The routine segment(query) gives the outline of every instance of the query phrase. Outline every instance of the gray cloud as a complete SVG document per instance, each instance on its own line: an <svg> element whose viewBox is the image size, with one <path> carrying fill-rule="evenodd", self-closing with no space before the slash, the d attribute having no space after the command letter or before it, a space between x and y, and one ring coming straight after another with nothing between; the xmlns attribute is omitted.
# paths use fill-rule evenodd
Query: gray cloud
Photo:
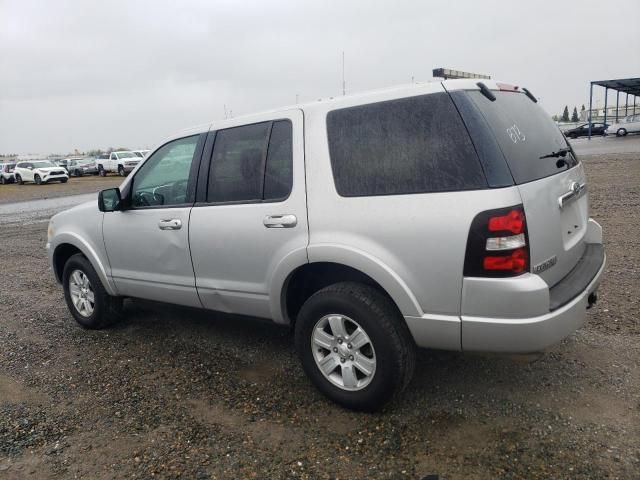
<svg viewBox="0 0 640 480"><path fill-rule="evenodd" d="M0 0L0 152L45 152L115 146L150 147L172 131L223 117L224 104L237 115L293 103L298 93L302 102L341 93L341 50L346 52L347 91L353 92L429 78L433 67L444 66L482 72L529 87L551 114L588 101L588 80L636 76L640 73L640 30L632 23L625 27L622 18L639 18L640 4L635 0L620 0L614 7L597 2L474 2L395 2L353 1L308 2L116 1L111 2Z"/></svg>

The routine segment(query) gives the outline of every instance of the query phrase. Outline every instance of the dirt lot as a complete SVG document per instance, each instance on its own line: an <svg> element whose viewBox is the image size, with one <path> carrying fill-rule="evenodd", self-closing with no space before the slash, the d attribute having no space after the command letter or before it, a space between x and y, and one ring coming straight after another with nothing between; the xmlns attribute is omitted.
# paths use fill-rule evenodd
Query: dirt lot
<svg viewBox="0 0 640 480"><path fill-rule="evenodd" d="M605 229L608 265L598 304L588 314L588 325L563 342L540 355L514 357L421 351L416 376L403 397L378 414L351 413L328 402L308 383L295 357L289 332L270 324L141 302L127 303L127 320L110 331L93 332L78 329L67 312L61 290L45 270L46 223L0 227L0 304L0 477L7 479L40 478L270 478L420 479L431 473L447 479L535 478L639 478L640 466L640 305L640 155L585 157L593 214Z"/></svg>
<svg viewBox="0 0 640 480"><path fill-rule="evenodd" d="M73 177L65 184L57 182L43 185L37 185L33 183L26 183L22 185L12 184L0 185L0 204L4 204L39 199L55 198L64 196L94 192L104 189L118 186L124 181L122 177L112 175L107 177L93 176Z"/></svg>

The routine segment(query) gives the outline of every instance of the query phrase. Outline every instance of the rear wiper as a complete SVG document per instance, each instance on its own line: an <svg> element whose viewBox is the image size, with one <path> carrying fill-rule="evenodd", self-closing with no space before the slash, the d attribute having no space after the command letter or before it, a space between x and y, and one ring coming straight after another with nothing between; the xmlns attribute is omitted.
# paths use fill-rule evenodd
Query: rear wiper
<svg viewBox="0 0 640 480"><path fill-rule="evenodd" d="M552 152L549 154L544 155L538 158L541 158L539 159L552 158L564 157L571 151L570 147L560 148L557 152Z"/></svg>

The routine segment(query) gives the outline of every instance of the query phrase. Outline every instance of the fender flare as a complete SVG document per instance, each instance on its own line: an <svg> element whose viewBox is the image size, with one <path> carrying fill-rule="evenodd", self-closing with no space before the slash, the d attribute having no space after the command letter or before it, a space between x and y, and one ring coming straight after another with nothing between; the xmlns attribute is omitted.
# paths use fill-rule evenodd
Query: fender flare
<svg viewBox="0 0 640 480"><path fill-rule="evenodd" d="M69 244L80 250L80 251L89 261L95 270L99 278L108 294L113 296L117 296L118 292L110 278L105 267L105 262L102 261L95 248L79 235L71 232L63 232L56 235L54 244L51 249L51 260L52 268L55 268L55 263L54 261L57 249L64 244Z"/></svg>
<svg viewBox="0 0 640 480"><path fill-rule="evenodd" d="M270 304L272 317L276 323L287 323L285 311L283 290L290 275L298 268L308 263L334 263L350 267L370 277L382 287L395 303L403 316L414 316L421 317L423 312L416 298L401 277L392 269L379 259L363 251L348 246L329 244L315 244L307 247L306 252L302 252L304 257L300 255L300 251L288 255L278 266L272 278L270 293Z"/></svg>

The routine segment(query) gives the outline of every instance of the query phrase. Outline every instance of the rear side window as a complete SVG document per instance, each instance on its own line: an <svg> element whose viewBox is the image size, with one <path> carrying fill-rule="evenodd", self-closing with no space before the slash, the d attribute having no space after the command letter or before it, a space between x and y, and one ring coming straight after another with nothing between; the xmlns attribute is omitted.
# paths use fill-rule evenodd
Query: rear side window
<svg viewBox="0 0 640 480"><path fill-rule="evenodd" d="M327 127L330 155L336 189L341 196L364 196L437 192L486 188L487 184L471 140L455 107L446 92L382 102L332 111L327 115Z"/></svg>
<svg viewBox="0 0 640 480"><path fill-rule="evenodd" d="M207 202L213 203L230 202L249 202L284 199L289 195L292 185L292 129L291 122L286 120L266 122L221 130L216 133L211 163L207 195Z"/></svg>
<svg viewBox="0 0 640 480"><path fill-rule="evenodd" d="M492 91L497 100L491 102L478 91L464 92L475 106L480 110L504 155L516 185L529 182L561 172L576 165L577 161L570 151L564 158L567 166L560 168L556 164L559 157L540 158L569 147L565 138L551 118L540 106L521 93Z"/></svg>

